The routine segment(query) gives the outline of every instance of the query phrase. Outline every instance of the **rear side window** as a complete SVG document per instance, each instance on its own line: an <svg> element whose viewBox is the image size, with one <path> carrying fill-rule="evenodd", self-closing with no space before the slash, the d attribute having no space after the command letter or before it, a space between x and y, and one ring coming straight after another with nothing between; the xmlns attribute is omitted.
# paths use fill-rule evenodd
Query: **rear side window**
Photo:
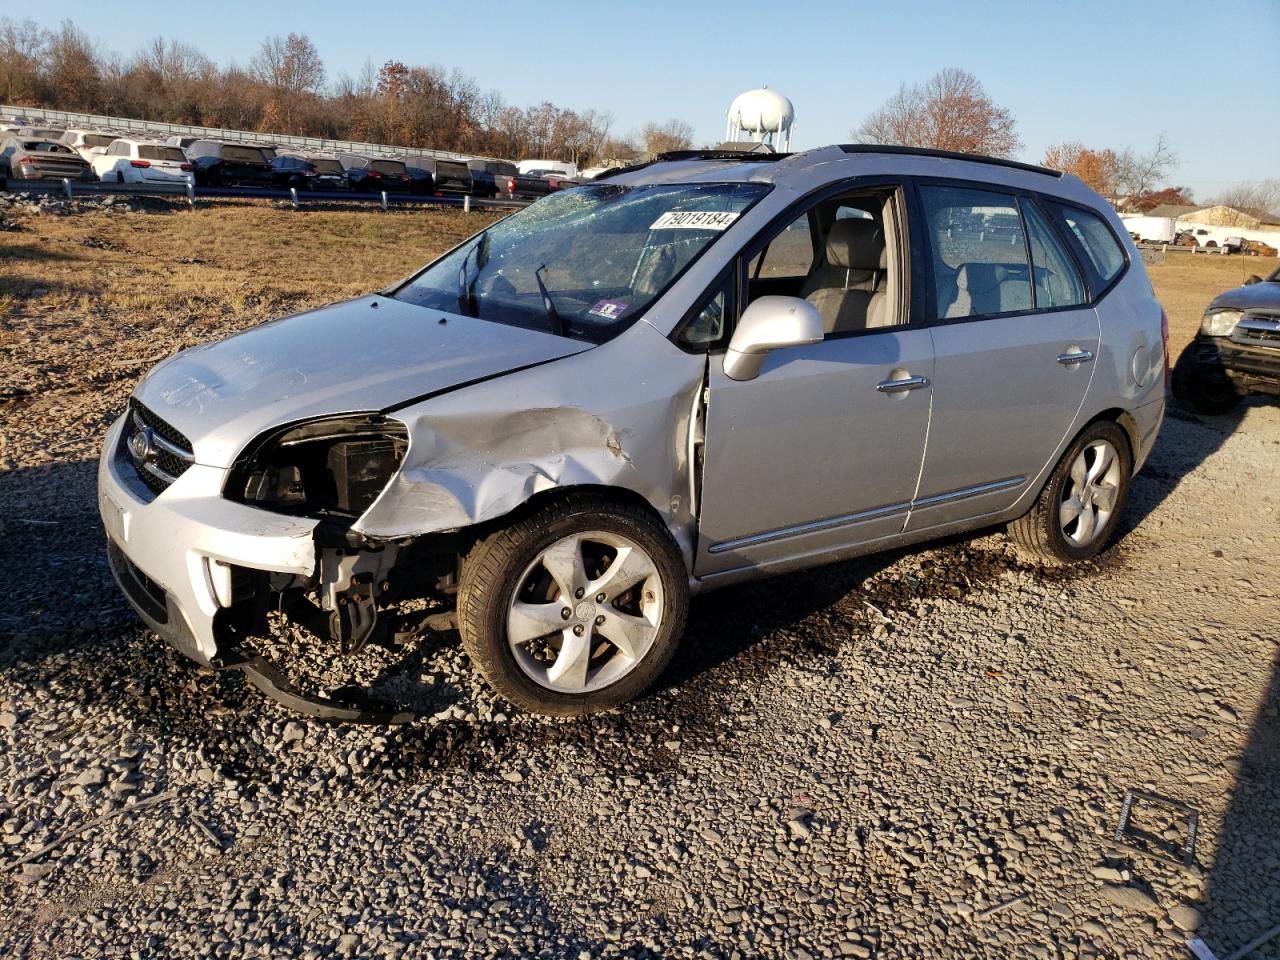
<svg viewBox="0 0 1280 960"><path fill-rule="evenodd" d="M1104 287L1121 272L1125 263L1125 255L1117 240L1101 217L1076 208L1058 206L1057 213L1080 244L1089 263L1096 275L1100 287Z"/></svg>
<svg viewBox="0 0 1280 960"><path fill-rule="evenodd" d="M1025 200L1022 205L1034 276L1036 309L1050 309L1082 304L1087 300L1083 282L1070 255L1034 203Z"/></svg>
<svg viewBox="0 0 1280 960"><path fill-rule="evenodd" d="M227 145L222 148L222 158L228 161L237 162L265 164L267 160L262 150L257 148Z"/></svg>
<svg viewBox="0 0 1280 960"><path fill-rule="evenodd" d="M964 188L925 186L920 189L932 257L937 317L942 318L964 318L1032 310L1031 275L1021 220L1015 198L1008 195Z"/></svg>
<svg viewBox="0 0 1280 960"><path fill-rule="evenodd" d="M48 141L32 141L24 144L25 149L29 152L36 153L44 153L64 155L69 155L75 153L70 148L59 143Z"/></svg>
<svg viewBox="0 0 1280 960"><path fill-rule="evenodd" d="M151 145L139 145L138 154L140 158L152 161L171 161L180 163L185 162L186 158L182 151L175 147Z"/></svg>

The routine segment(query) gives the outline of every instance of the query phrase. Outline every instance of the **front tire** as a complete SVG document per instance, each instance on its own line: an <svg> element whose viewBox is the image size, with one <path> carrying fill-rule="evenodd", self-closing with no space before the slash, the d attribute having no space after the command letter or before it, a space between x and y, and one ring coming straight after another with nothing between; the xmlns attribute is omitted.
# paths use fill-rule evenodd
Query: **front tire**
<svg viewBox="0 0 1280 960"><path fill-rule="evenodd" d="M1184 407L1195 413L1203 415L1220 415L1228 413L1237 407L1243 398L1241 391L1223 375L1215 376L1198 362L1194 342L1183 351L1174 367L1170 383L1175 397Z"/></svg>
<svg viewBox="0 0 1280 960"><path fill-rule="evenodd" d="M1017 547L1031 559L1055 565L1078 562L1095 556L1103 550L1113 532L1126 503L1133 467L1133 456L1126 432L1114 421L1100 420L1087 427L1068 448L1054 469L1031 510L1007 526Z"/></svg>
<svg viewBox="0 0 1280 960"><path fill-rule="evenodd" d="M458 625L463 645L477 671L498 694L522 709L551 716L577 716L617 707L639 696L657 680L672 658L684 630L688 601L687 571L672 536L643 509L591 494L574 494L478 541L465 557L458 592Z"/></svg>

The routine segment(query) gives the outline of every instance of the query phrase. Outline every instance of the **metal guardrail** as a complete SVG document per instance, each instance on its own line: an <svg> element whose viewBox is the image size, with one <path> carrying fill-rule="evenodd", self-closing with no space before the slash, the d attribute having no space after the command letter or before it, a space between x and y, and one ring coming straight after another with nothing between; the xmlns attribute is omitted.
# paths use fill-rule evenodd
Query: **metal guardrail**
<svg viewBox="0 0 1280 960"><path fill-rule="evenodd" d="M433 159L493 161L497 158L446 151L353 141L274 134L261 132L168 123L5 104L0 104L0 116L22 117L42 123L58 124L73 128L86 127L100 127L152 134L161 137L176 135L221 140L231 140L266 145L278 145L303 150L329 153L346 152L391 157L417 157Z"/></svg>
<svg viewBox="0 0 1280 960"><path fill-rule="evenodd" d="M372 193L356 191L320 191L242 187L209 187L192 185L128 184L93 182L79 182L64 180L8 180L6 188L8 192L41 195L57 194L69 199L79 196L111 195L184 199L193 206L200 199L254 199L289 200L298 209L306 202L336 202L377 203L386 211L391 204L458 207L465 211L486 209L515 210L528 206L531 201L479 198L468 195L461 196L390 193Z"/></svg>

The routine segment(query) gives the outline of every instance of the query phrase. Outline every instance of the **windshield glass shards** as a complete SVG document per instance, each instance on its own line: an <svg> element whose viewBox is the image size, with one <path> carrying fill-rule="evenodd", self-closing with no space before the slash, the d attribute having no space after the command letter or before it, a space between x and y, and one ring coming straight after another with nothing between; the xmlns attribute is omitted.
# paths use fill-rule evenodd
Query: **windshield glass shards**
<svg viewBox="0 0 1280 960"><path fill-rule="evenodd" d="M557 192L498 223L429 266L395 293L396 298L419 305L534 329L546 329L594 342L607 341L635 321L699 255L770 189L759 183L679 184L631 186L599 182Z"/></svg>

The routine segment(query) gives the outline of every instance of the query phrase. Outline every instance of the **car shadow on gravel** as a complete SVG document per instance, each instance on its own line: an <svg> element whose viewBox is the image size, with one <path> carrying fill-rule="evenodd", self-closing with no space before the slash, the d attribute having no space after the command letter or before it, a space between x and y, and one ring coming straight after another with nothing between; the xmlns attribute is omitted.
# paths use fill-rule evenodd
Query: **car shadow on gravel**
<svg viewBox="0 0 1280 960"><path fill-rule="evenodd" d="M1214 416L1202 416L1186 411L1170 395L1166 411L1166 418L1149 459L1131 485L1128 505L1117 527L1116 538L1122 538L1136 528L1170 496L1187 476L1219 450L1239 427L1253 401L1244 403L1229 414Z"/></svg>
<svg viewBox="0 0 1280 960"><path fill-rule="evenodd" d="M116 587L106 563L104 535L97 509L95 460L57 462L0 473L0 569L5 570L5 588L0 593L0 670L18 661L34 663L49 655L63 654L104 642L105 632L136 624L136 618Z"/></svg>
<svg viewBox="0 0 1280 960"><path fill-rule="evenodd" d="M1217 838L1205 838L1215 842L1202 905L1203 921L1197 934L1221 960L1241 953L1246 945L1271 933L1273 937L1248 954L1250 960L1280 960L1280 763L1280 650L1273 656L1271 681L1253 719L1249 737L1242 754L1226 760L1226 771L1234 771L1230 803Z"/></svg>

